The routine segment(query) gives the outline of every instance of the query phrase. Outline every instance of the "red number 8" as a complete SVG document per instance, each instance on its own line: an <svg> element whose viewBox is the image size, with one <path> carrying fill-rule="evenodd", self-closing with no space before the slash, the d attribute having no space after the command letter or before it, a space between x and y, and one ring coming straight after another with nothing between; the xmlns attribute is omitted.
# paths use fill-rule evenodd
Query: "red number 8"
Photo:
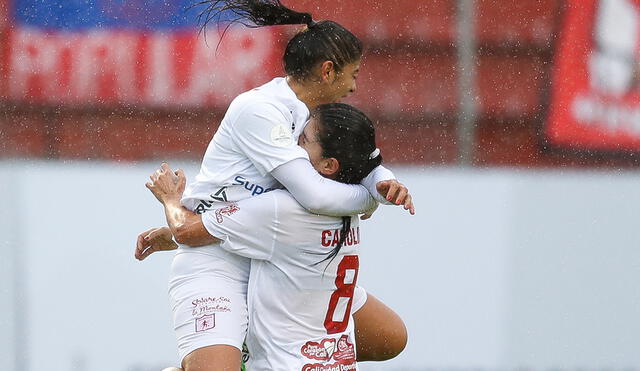
<svg viewBox="0 0 640 371"><path fill-rule="evenodd" d="M347 328L353 300L353 295L357 280L359 265L359 259L357 255L346 255L340 262L337 269L337 276L335 282L337 288L330 297L328 308L324 323L325 328L328 334L332 334L342 332ZM341 321L334 321L333 316L340 298L348 298L348 300L344 316ZM348 283L345 283L346 270L355 270L352 282Z"/></svg>

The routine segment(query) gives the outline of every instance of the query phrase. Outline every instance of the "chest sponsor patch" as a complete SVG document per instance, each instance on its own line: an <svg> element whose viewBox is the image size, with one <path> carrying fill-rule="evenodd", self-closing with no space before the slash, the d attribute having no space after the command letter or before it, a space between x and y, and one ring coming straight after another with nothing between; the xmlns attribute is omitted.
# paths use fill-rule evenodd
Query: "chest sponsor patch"
<svg viewBox="0 0 640 371"><path fill-rule="evenodd" d="M239 210L239 206L235 203L220 209L215 210L216 222L220 224L224 221L223 216L230 216Z"/></svg>

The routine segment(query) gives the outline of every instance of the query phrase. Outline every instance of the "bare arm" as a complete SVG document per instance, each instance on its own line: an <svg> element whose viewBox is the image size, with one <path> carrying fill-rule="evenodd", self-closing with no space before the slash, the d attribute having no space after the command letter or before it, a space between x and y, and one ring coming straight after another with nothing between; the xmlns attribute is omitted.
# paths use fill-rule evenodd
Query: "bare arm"
<svg viewBox="0 0 640 371"><path fill-rule="evenodd" d="M206 245L217 242L220 240L210 235L203 225L201 215L196 214L181 206L180 200L186 184L186 178L182 170L173 172L166 163L163 163L160 169L150 176L151 181L145 185L163 205L167 222L171 232L177 242L183 244L194 247Z"/></svg>
<svg viewBox="0 0 640 371"><path fill-rule="evenodd" d="M208 245L214 243L221 241L210 235L203 225L201 215L194 213L180 205L179 199L176 200L172 199L164 203L165 216L170 230L177 242L183 244L193 247Z"/></svg>

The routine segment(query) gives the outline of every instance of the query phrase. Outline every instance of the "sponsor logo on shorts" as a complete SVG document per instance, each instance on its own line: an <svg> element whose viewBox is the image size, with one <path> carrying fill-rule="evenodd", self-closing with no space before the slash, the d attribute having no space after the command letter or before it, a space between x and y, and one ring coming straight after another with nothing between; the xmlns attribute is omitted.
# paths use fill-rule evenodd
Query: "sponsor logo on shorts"
<svg viewBox="0 0 640 371"><path fill-rule="evenodd" d="M215 214L217 223L222 223L224 219L223 220L223 215L230 216L236 212L239 211L239 206L235 203L220 209L216 209Z"/></svg>
<svg viewBox="0 0 640 371"><path fill-rule="evenodd" d="M229 298L221 296L222 297L203 297L192 300L192 315L197 318L206 315L210 315L215 313L224 312L231 312L231 301Z"/></svg>
<svg viewBox="0 0 640 371"><path fill-rule="evenodd" d="M310 341L304 344L301 349L301 353L307 358L319 361L327 362L333 360L337 362L329 364L323 363L317 363L307 364L303 366L302 371L338 371L355 370L356 366L355 349L353 344L349 342L349 336L344 334L337 340L332 338L324 339L319 342Z"/></svg>
<svg viewBox="0 0 640 371"><path fill-rule="evenodd" d="M250 352L246 344L247 343L243 343L242 350L242 362L246 364L249 361L250 357Z"/></svg>
<svg viewBox="0 0 640 371"><path fill-rule="evenodd" d="M211 314L209 315L205 315L199 318L197 318L195 323L196 327L195 331L198 332L206 331L215 327L215 314Z"/></svg>

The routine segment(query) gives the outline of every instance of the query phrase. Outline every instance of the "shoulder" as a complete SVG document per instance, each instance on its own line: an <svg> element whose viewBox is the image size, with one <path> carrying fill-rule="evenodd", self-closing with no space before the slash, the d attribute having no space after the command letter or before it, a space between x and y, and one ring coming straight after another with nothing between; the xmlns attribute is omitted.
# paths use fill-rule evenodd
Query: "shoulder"
<svg viewBox="0 0 640 371"><path fill-rule="evenodd" d="M340 222L343 218L333 216L321 215L313 213L303 207L292 195L287 189L278 189L267 193L273 198L277 216L279 220L296 220L302 222L310 222L322 224L330 224Z"/></svg>
<svg viewBox="0 0 640 371"><path fill-rule="evenodd" d="M290 212L301 212L308 213L294 198L289 191L282 189L278 189L267 193L272 196L274 201L277 205L280 212L286 210Z"/></svg>
<svg viewBox="0 0 640 371"><path fill-rule="evenodd" d="M291 111L287 106L286 100L279 94L277 94L277 88L272 86L275 80L262 86L243 93L236 97L231 103L227 111L227 115L245 115L250 114L273 115L282 115L288 118L291 116Z"/></svg>
<svg viewBox="0 0 640 371"><path fill-rule="evenodd" d="M257 117L265 119L271 119L281 121L284 119L288 121L291 119L292 115L289 109L283 103L262 94L253 94L248 92L236 97L229 107L226 116L232 119L245 119L251 117Z"/></svg>

